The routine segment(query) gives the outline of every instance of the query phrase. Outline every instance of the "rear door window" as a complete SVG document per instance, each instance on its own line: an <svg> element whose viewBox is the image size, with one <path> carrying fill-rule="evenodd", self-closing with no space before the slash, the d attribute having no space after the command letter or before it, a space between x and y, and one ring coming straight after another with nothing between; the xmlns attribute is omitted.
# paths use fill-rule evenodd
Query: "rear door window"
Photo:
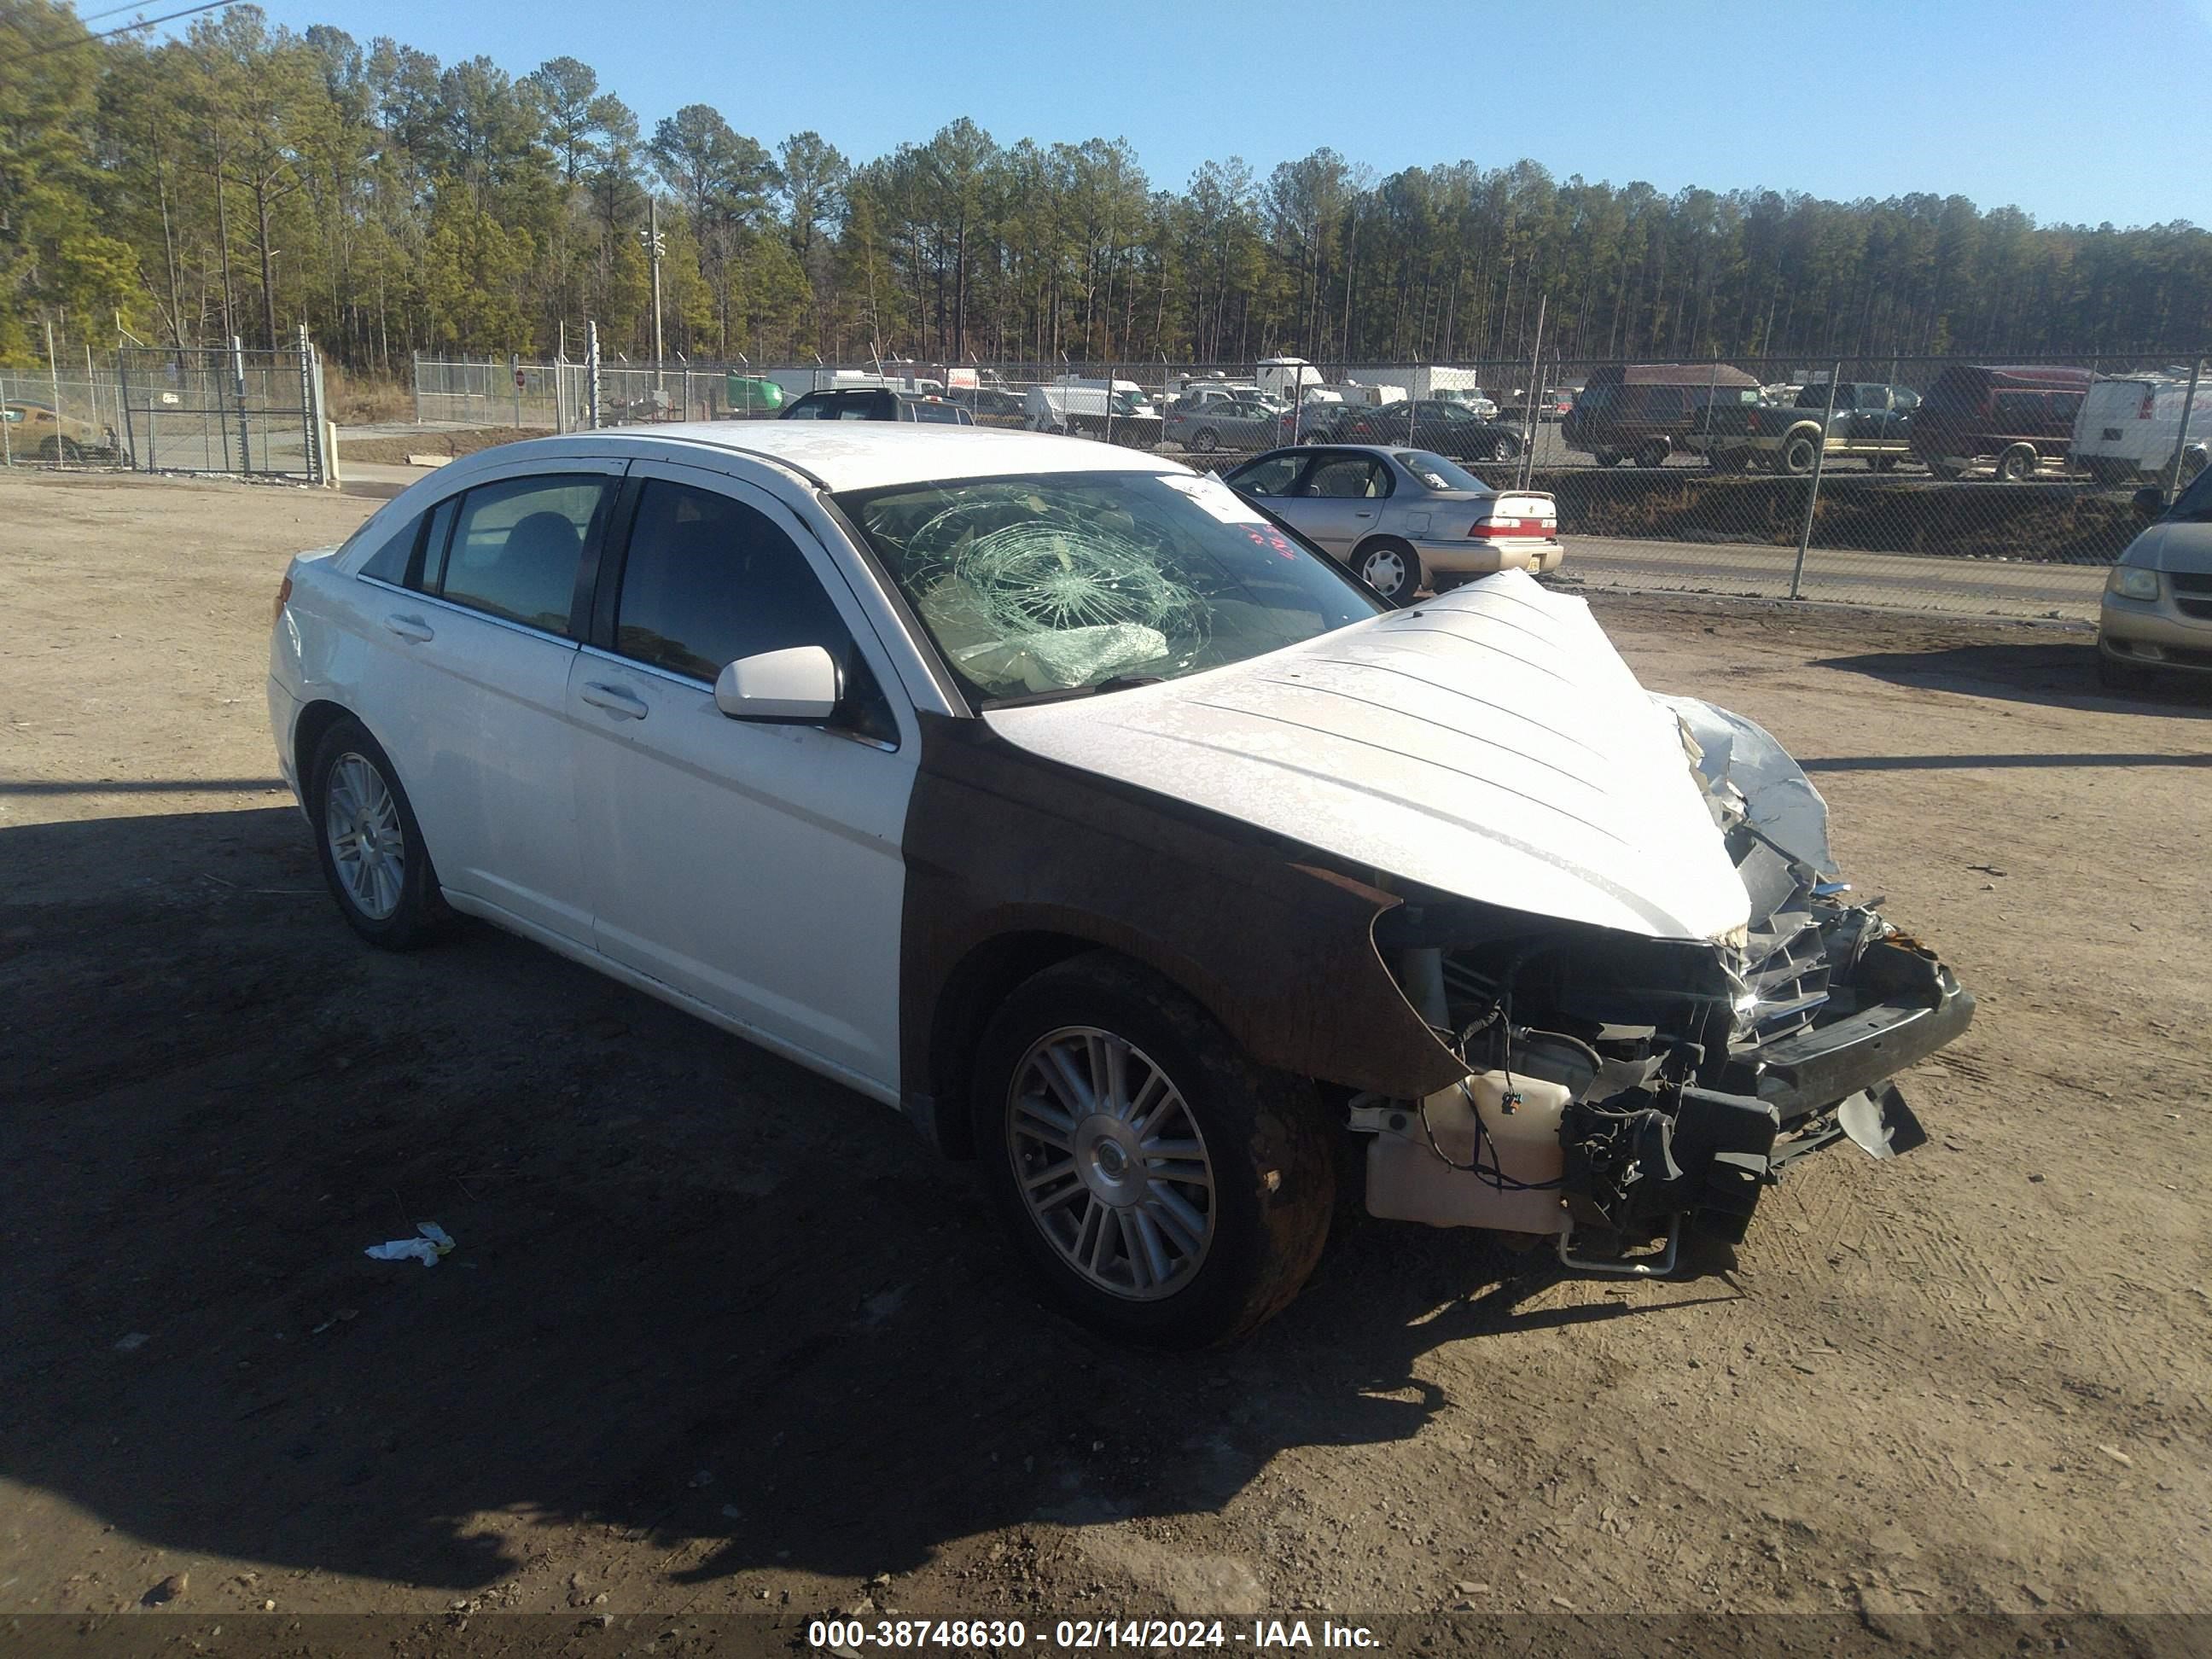
<svg viewBox="0 0 2212 1659"><path fill-rule="evenodd" d="M1370 456L1344 456L1331 458L1317 465L1303 493L1309 497L1328 499L1355 499L1386 495L1391 492L1389 469Z"/></svg>
<svg viewBox="0 0 2212 1659"><path fill-rule="evenodd" d="M500 617L556 634L568 634L582 552L606 495L605 483L599 477L548 475L505 480L470 490L461 498L435 590L445 599Z"/></svg>
<svg viewBox="0 0 2212 1659"><path fill-rule="evenodd" d="M386 536L356 574L396 586L404 586L426 514L416 514Z"/></svg>

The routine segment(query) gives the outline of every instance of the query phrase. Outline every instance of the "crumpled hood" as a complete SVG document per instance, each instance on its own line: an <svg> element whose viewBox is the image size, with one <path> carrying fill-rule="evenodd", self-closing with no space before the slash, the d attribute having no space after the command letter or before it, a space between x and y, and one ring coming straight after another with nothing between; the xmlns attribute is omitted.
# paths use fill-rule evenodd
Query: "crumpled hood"
<svg viewBox="0 0 2212 1659"><path fill-rule="evenodd" d="M1675 714L1645 694L1580 599L1548 592L1522 571L1506 571L1427 601L1236 665L1170 682L1058 703L991 711L984 718L1006 739L1039 756L1183 799L1405 879L1468 899L1657 938L1728 941L1743 937L1749 902L1716 825Z"/></svg>

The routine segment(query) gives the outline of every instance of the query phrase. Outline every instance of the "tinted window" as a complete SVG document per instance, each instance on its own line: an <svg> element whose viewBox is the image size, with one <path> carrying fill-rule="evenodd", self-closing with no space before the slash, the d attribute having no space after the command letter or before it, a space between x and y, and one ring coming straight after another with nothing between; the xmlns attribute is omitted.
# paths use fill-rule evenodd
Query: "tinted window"
<svg viewBox="0 0 2212 1659"><path fill-rule="evenodd" d="M726 495L655 478L644 483L624 564L617 616L617 647L624 656L710 683L729 662L761 653L807 644L823 645L842 662L848 658L847 631L823 589L790 538L757 510Z"/></svg>
<svg viewBox="0 0 2212 1659"><path fill-rule="evenodd" d="M1292 453L1263 458L1235 472L1228 481L1239 490L1255 496L1276 496L1285 494L1307 458Z"/></svg>
<svg viewBox="0 0 2212 1659"><path fill-rule="evenodd" d="M603 481L596 477L549 476L513 479L471 489L462 499L444 564L439 592L447 599L549 632L567 633L583 545L605 494Z"/></svg>
<svg viewBox="0 0 2212 1659"><path fill-rule="evenodd" d="M2203 521L2212 519L2212 467L2207 467L2197 474L2193 482L2185 487L2170 508L2168 516L2178 520Z"/></svg>
<svg viewBox="0 0 2212 1659"><path fill-rule="evenodd" d="M404 585L408 568L425 514L416 514L390 532L361 568L358 574L395 585Z"/></svg>

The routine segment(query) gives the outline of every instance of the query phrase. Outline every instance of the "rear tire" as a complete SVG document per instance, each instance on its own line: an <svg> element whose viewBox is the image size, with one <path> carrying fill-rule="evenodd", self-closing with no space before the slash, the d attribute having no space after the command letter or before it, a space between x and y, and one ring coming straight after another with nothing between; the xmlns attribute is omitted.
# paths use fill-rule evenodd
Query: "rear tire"
<svg viewBox="0 0 2212 1659"><path fill-rule="evenodd" d="M1356 548L1349 564L1353 574L1386 601L1401 609L1413 604L1427 575L1417 550L1404 541L1390 538L1376 538Z"/></svg>
<svg viewBox="0 0 2212 1659"><path fill-rule="evenodd" d="M359 722L347 716L337 720L323 736L308 769L305 793L322 873L344 919L362 939L395 952L414 949L434 937L450 920L418 823L388 756Z"/></svg>
<svg viewBox="0 0 2212 1659"><path fill-rule="evenodd" d="M1672 450L1671 441L1664 438L1654 438L1639 446L1635 453L1635 462L1640 467L1656 467L1664 465Z"/></svg>
<svg viewBox="0 0 2212 1659"><path fill-rule="evenodd" d="M78 464L82 459L82 449L74 441L63 436L49 437L40 445L39 453L41 459L48 463Z"/></svg>
<svg viewBox="0 0 2212 1659"><path fill-rule="evenodd" d="M1776 458L1777 471L1789 476L1802 477L1811 474L1819 458L1820 447L1815 434L1804 431L1794 431L1788 435Z"/></svg>
<svg viewBox="0 0 2212 1659"><path fill-rule="evenodd" d="M2023 443L2011 446L1999 457L1996 468L1996 476L1999 480L2008 482L2024 482L2033 477L2038 469L2039 459L2033 446Z"/></svg>
<svg viewBox="0 0 2212 1659"><path fill-rule="evenodd" d="M1520 440L1514 435L1506 434L1499 437L1494 441L1488 459L1494 463L1507 463L1519 460L1523 450Z"/></svg>
<svg viewBox="0 0 2212 1659"><path fill-rule="evenodd" d="M1202 453L1212 453L1218 448L1218 434L1212 428L1201 428L1193 434L1190 447L1194 452Z"/></svg>
<svg viewBox="0 0 2212 1659"><path fill-rule="evenodd" d="M986 1184L1014 1246L1054 1302L1078 1321L1126 1340L1185 1348L1228 1342L1249 1332L1290 1302L1311 1273L1327 1238L1336 1188L1328 1130L1311 1085L1258 1066L1194 1001L1143 968L1103 951L1060 963L1016 988L991 1019L978 1048L970 1112Z"/></svg>
<svg viewBox="0 0 2212 1659"><path fill-rule="evenodd" d="M1959 481L1962 475L1962 470L1957 467L1930 461L1928 465L1929 470L1936 479L1948 483Z"/></svg>

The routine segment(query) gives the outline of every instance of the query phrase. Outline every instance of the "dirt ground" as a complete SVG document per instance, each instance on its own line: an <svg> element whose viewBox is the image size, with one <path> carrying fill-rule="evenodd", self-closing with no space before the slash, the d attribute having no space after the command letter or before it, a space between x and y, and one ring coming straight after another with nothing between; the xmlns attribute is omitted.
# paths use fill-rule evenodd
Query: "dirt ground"
<svg viewBox="0 0 2212 1659"><path fill-rule="evenodd" d="M549 429L501 427L481 428L424 428L394 435L381 433L339 431L337 448L342 473L348 464L405 465L411 456L436 455L456 458L513 442L552 435Z"/></svg>
<svg viewBox="0 0 2212 1659"><path fill-rule="evenodd" d="M1470 1235L1368 1224L1336 1246L1302 1299L1243 1348L1183 1358L1117 1350L1042 1312L1011 1270L975 1187L887 1111L547 953L482 927L409 958L372 951L340 924L272 764L263 693L270 599L289 550L338 538L376 504L297 490L145 480L0 477L0 990L8 1156L0 1159L0 1613L124 1611L182 1574L173 1611L815 1612L856 1604L940 1613L1576 1611L2203 1612L2212 1599L2212 1150L2203 838L2212 786L2212 697L2100 695L2086 632L1819 610L1601 600L1601 614L1647 684L1709 696L1770 724L1831 799L1845 872L1945 954L1982 1003L1968 1036L1905 1081L1932 1142L1891 1164L1841 1147L1798 1166L1768 1198L1735 1262L1672 1284L1581 1282ZM459 1241L434 1270L362 1256L426 1219Z"/></svg>

